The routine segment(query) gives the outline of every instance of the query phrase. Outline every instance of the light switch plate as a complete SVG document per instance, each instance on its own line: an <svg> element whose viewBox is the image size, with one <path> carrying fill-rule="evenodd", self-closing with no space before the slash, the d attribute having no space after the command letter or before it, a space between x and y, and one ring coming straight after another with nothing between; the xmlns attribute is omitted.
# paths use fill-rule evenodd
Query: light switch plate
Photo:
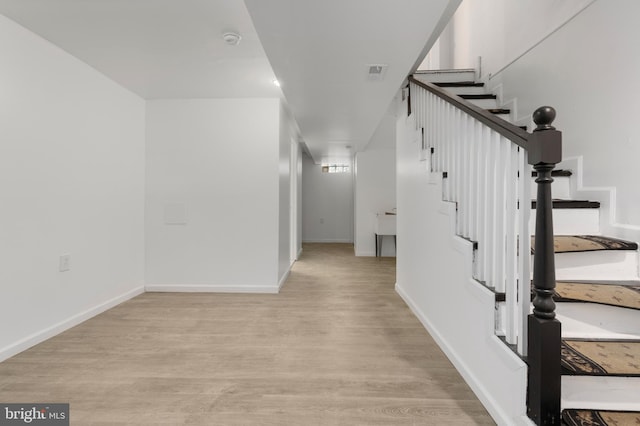
<svg viewBox="0 0 640 426"><path fill-rule="evenodd" d="M70 269L70 255L68 254L64 254L66 255L61 255L59 259L59 271L62 272L69 271Z"/></svg>

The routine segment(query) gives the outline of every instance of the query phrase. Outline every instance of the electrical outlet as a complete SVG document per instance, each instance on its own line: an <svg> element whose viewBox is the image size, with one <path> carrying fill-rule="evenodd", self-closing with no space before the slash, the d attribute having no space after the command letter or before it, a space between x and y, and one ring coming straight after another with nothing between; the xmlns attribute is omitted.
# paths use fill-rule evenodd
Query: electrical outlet
<svg viewBox="0 0 640 426"><path fill-rule="evenodd" d="M62 272L69 271L70 269L70 256L71 255L67 254L65 255L61 255L59 259L59 271Z"/></svg>
<svg viewBox="0 0 640 426"><path fill-rule="evenodd" d="M320 224L324 224L324 218L320 218Z"/></svg>

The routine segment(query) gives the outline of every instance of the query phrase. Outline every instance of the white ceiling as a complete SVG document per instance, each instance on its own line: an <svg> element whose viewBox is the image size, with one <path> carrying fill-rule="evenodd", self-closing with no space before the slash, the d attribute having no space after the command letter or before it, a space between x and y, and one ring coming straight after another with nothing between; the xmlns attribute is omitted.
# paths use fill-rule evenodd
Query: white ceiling
<svg viewBox="0 0 640 426"><path fill-rule="evenodd" d="M115 81L146 99L176 98L279 97L282 92L272 84L275 77L242 0L0 0L0 12L85 62ZM225 44L221 35L228 31L238 31L243 37L239 45L234 47Z"/></svg>
<svg viewBox="0 0 640 426"><path fill-rule="evenodd" d="M431 37L440 22L439 31L461 1L437 0L244 0L278 79L282 84L282 90L299 125L305 142L315 160L320 161L327 156L336 157L364 149L397 91L416 63L426 54L425 47L436 40ZM369 64L389 65L383 81L368 81L367 76Z"/></svg>
<svg viewBox="0 0 640 426"><path fill-rule="evenodd" d="M331 157L350 156L354 151L363 150L404 79L426 52L424 48L435 41L434 32L439 32L461 0L78 0L0 0L0 13L22 25L85 62L115 81L146 99L179 98L273 97L284 96L301 130L301 136L316 161ZM388 68L383 81L367 81L368 64L387 64ZM227 46L222 39L222 33L237 30L243 37L238 47ZM276 76L282 83L282 92L272 82Z"/></svg>

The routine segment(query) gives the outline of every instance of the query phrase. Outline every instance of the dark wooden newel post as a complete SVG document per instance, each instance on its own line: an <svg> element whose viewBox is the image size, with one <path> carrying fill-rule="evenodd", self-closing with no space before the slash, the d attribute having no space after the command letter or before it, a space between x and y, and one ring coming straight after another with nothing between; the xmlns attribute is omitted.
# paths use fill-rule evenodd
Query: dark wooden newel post
<svg viewBox="0 0 640 426"><path fill-rule="evenodd" d="M550 107L541 107L534 112L533 119L537 126L530 138L529 162L537 172L537 192L533 279L534 292L533 313L528 318L528 354L527 361L529 366L527 404L528 416L538 425L560 425L560 402L561 380L560 358L561 338L561 323L555 319L555 303L552 298L556 284L555 272L551 187L552 180L551 173L557 163L561 161L561 132L557 131L551 124L555 118L555 110Z"/></svg>

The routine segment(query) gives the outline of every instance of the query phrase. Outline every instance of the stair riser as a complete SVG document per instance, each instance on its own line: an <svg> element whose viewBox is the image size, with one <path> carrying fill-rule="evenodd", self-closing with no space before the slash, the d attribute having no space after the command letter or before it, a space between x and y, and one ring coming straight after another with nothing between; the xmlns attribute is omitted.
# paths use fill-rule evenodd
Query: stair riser
<svg viewBox="0 0 640 426"><path fill-rule="evenodd" d="M556 275L556 279L561 280L608 280L612 279L621 280L637 280L638 276L638 253L635 251L621 250L606 250L602 251L583 252L573 253L556 253L555 257Z"/></svg>
<svg viewBox="0 0 640 426"><path fill-rule="evenodd" d="M563 409L570 408L636 411L640 410L640 377L609 377L587 376L562 376L562 398L561 405Z"/></svg>
<svg viewBox="0 0 640 426"><path fill-rule="evenodd" d="M454 72L442 70L440 71L435 71L423 73L417 73L413 75L417 80L431 82L450 82L471 81L475 81L475 71L454 71Z"/></svg>
<svg viewBox="0 0 640 426"><path fill-rule="evenodd" d="M553 215L554 235L599 235L599 209L553 209L552 213ZM532 211L530 217L529 228L532 235L535 233L535 211Z"/></svg>
<svg viewBox="0 0 640 426"><path fill-rule="evenodd" d="M553 177L554 181L551 186L552 190L552 198L561 199L571 199L570 177L559 176L557 177ZM532 178L531 191L532 199L535 199L537 192L537 186L538 186L535 182L535 177Z"/></svg>
<svg viewBox="0 0 640 426"><path fill-rule="evenodd" d="M557 319L562 323L562 338L597 339L636 340L640 340L640 324L638 320L639 312L635 310L591 303L569 302L557 302L556 307ZM506 302L496 302L495 329L496 335L504 336L506 332Z"/></svg>
<svg viewBox="0 0 640 426"><path fill-rule="evenodd" d="M557 302L556 311L558 319L562 324L562 337L567 338L594 339L640 340L640 311L631 309L592 303L568 302Z"/></svg>
<svg viewBox="0 0 640 426"><path fill-rule="evenodd" d="M441 88L457 95L466 94L484 94L488 93L484 87L480 86L467 86L463 87L443 87Z"/></svg>
<svg viewBox="0 0 640 426"><path fill-rule="evenodd" d="M504 114L500 113L502 114L495 114L493 115L504 120L508 122L511 122L511 114L509 113Z"/></svg>
<svg viewBox="0 0 640 426"><path fill-rule="evenodd" d="M486 109L494 109L499 107L499 106L496 99L467 99L467 101L481 108Z"/></svg>

